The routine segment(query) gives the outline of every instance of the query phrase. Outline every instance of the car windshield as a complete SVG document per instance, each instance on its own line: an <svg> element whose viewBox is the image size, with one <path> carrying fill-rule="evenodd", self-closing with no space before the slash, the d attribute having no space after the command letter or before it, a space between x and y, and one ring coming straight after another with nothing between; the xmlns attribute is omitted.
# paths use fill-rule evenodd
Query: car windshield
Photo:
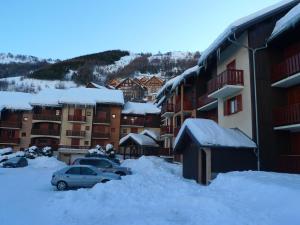
<svg viewBox="0 0 300 225"><path fill-rule="evenodd" d="M15 157L10 159L6 162L17 163L18 163L20 159L19 157Z"/></svg>

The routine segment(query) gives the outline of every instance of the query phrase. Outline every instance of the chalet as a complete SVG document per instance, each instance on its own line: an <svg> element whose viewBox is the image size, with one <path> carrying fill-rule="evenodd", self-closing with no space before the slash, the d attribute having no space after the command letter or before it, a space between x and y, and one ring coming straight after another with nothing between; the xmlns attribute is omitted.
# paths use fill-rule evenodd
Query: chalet
<svg viewBox="0 0 300 225"><path fill-rule="evenodd" d="M145 87L139 83L130 78L127 78L123 80L117 85L116 84L116 89L124 91L123 92L125 101L143 101L146 95L147 91L146 87Z"/></svg>
<svg viewBox="0 0 300 225"><path fill-rule="evenodd" d="M300 71L298 63L299 43L299 25L295 22L297 18L294 12L299 0L293 1L285 1L234 22L202 53L198 63L198 71L193 74L176 78L166 83L158 94L157 100L162 106L162 116L173 115L179 109L174 106L174 112L167 112L163 110L171 111L174 101L169 100L173 95L181 92L187 84L192 86L188 90L194 90L193 97L197 99L196 104L192 104L191 111L196 117L214 120L223 128L237 128L257 144L257 169L287 172L300 172L299 139L297 126L300 121L298 117L298 83L297 75ZM281 30L282 24L291 18L293 26L283 26L285 30ZM170 128L166 128L168 133Z"/></svg>
<svg viewBox="0 0 300 225"><path fill-rule="evenodd" d="M31 123L32 117L31 110L32 108L29 102L32 96L31 94L18 92L8 92L0 91L0 143L0 147L11 147L15 150L20 150L25 148L29 146L30 141L30 137Z"/></svg>
<svg viewBox="0 0 300 225"><path fill-rule="evenodd" d="M117 79L112 79L108 81L108 85L112 87L115 87L121 82Z"/></svg>
<svg viewBox="0 0 300 225"><path fill-rule="evenodd" d="M158 91L162 86L163 84L163 80L156 76L152 76L151 78L146 81L142 82L141 80L141 82L147 89L148 101L154 101L156 97L156 95Z"/></svg>
<svg viewBox="0 0 300 225"><path fill-rule="evenodd" d="M174 149L175 152L183 155L182 161L183 165L183 177L196 180L198 182L204 184L208 184L212 179L216 177L218 173L233 171L252 170L256 169L256 153L255 155L256 144L248 137L238 129L232 129L220 127L217 123L211 120L203 119L187 119L181 128L178 135L175 140Z"/></svg>

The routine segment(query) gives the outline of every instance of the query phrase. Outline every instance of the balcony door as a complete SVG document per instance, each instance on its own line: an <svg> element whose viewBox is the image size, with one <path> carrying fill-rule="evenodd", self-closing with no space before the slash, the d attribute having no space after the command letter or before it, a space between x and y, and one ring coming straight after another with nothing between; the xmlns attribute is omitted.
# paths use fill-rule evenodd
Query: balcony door
<svg viewBox="0 0 300 225"><path fill-rule="evenodd" d="M74 146L79 146L80 144L80 139L76 138L72 138L71 141L71 145Z"/></svg>
<svg viewBox="0 0 300 225"><path fill-rule="evenodd" d="M81 124L73 124L73 129L71 130L76 131L81 131Z"/></svg>
<svg viewBox="0 0 300 225"><path fill-rule="evenodd" d="M235 60L231 61L231 62L227 64L227 67L226 65L227 70L235 70L236 68L236 60Z"/></svg>
<svg viewBox="0 0 300 225"><path fill-rule="evenodd" d="M82 116L82 109L75 108L74 111L74 117L77 118L81 118Z"/></svg>

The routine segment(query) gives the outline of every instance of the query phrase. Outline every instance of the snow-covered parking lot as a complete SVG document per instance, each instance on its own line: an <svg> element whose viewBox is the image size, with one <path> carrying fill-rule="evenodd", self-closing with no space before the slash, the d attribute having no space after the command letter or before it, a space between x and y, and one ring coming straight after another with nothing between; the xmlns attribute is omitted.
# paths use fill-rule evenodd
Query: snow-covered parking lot
<svg viewBox="0 0 300 225"><path fill-rule="evenodd" d="M1 196L0 205L0 225L7 225L94 225L123 224L138 225L149 224L153 225L168 224L186 224L247 225L251 224L255 225L300 224L300 176L260 172L235 172L221 175L208 187L201 186L191 181L183 179L180 175L181 169L178 165L166 163L161 159L153 157L143 157L137 160L127 160L123 164L132 168L134 175L124 177L121 181L113 181L103 184L99 184L91 189L83 189L60 192L50 185L51 173L65 165L54 158L41 157L34 160L30 160L28 168L6 169L0 168L0 178L1 182L0 189Z"/></svg>

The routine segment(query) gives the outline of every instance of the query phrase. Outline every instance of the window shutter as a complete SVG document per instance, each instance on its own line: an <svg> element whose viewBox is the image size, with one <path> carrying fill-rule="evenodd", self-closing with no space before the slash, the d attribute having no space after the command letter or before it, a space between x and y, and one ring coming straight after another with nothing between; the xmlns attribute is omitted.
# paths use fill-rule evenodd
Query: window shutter
<svg viewBox="0 0 300 225"><path fill-rule="evenodd" d="M238 95L237 98L237 110L238 112L243 110L242 105L242 95Z"/></svg>
<svg viewBox="0 0 300 225"><path fill-rule="evenodd" d="M227 116L228 114L228 100L224 100L224 116Z"/></svg>

